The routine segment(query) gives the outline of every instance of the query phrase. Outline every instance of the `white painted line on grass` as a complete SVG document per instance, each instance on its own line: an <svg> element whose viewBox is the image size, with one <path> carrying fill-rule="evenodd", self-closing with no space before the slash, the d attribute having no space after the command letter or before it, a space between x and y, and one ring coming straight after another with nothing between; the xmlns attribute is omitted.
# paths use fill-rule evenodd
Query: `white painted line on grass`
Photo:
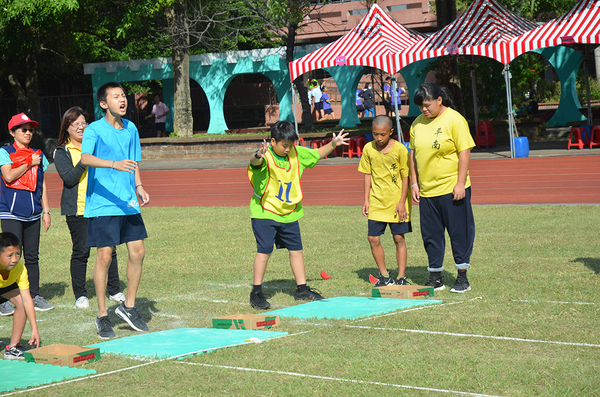
<svg viewBox="0 0 600 397"><path fill-rule="evenodd" d="M510 300L514 302L536 303L548 303L565 304L586 305L596 305L596 303L592 302L577 302L557 301L545 301L529 300L525 299L527 300Z"/></svg>
<svg viewBox="0 0 600 397"><path fill-rule="evenodd" d="M181 364L217 368L232 369L242 371L265 373L272 374L284 375L316 379L352 383L379 386L385 386L406 389L426 391L450 394L453 394L476 397L498 397L500 396L460 391L423 387L370 381L333 377L305 374L294 372L268 370L255 368L239 367L223 365L218 365L201 363L181 362L176 363Z"/></svg>
<svg viewBox="0 0 600 397"><path fill-rule="evenodd" d="M156 363L178 359L183 357L225 348L248 344L253 344L253 342L244 342L246 343L228 345L215 348L204 349L192 352L182 354L162 359L155 360L141 364L99 374L91 375L83 377L50 384L24 390L19 390L3 394L0 395L7 396L35 391L57 386L100 377L126 371L135 369ZM263 343L273 340L287 337L299 335L312 332L313 331L304 331L298 333L279 336L263 340ZM126 357L132 359L144 359L139 357Z"/></svg>
<svg viewBox="0 0 600 397"><path fill-rule="evenodd" d="M439 335L444 335L464 337L468 337L485 338L503 340L517 341L538 343L555 344L575 346L600 347L600 344L593 344L572 342L552 341L530 339L509 337L493 336L487 335L471 334L453 333L449 332L431 331L419 330L411 329L391 328L377 327L359 326L343 324L343 326L351 328L356 328L376 330L395 331L401 331L415 333L419 333Z"/></svg>
<svg viewBox="0 0 600 397"><path fill-rule="evenodd" d="M360 322L379 318L389 316L406 313L417 310L422 310L430 308L435 308L457 304L464 303L470 301L484 299L481 297L476 297L465 301L452 302L439 304L422 306L414 308L403 310L396 311L380 315L369 317L363 319L355 320L356 322Z"/></svg>

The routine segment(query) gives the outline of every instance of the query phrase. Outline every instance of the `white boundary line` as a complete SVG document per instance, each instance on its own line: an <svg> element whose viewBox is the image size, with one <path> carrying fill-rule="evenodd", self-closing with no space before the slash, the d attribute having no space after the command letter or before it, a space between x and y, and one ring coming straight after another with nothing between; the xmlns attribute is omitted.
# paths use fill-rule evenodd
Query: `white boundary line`
<svg viewBox="0 0 600 397"><path fill-rule="evenodd" d="M252 342L244 342L246 343L235 344L214 348L204 349L192 352L182 354L162 359L153 360L149 362L99 374L91 375L87 376L41 386L24 390L19 390L8 392L0 396L7 396L35 391L57 386L81 381L101 377L142 367L156 363L173 360L187 356L215 350L218 350L230 347L254 343ZM289 337L312 332L312 331L299 332L299 333L284 335L263 340L264 343L272 340Z"/></svg>
<svg viewBox="0 0 600 397"><path fill-rule="evenodd" d="M342 324L346 327L352 328L391 331L401 331L414 333L418 333L440 335L444 335L464 337L489 338L490 339L506 340L527 342L540 343L554 344L576 346L596 347L600 347L600 344L594 344L570 342L554 341L550 341L530 339L507 337L472 334L453 333L449 332L430 331L411 329L393 328L373 327Z"/></svg>
<svg viewBox="0 0 600 397"><path fill-rule="evenodd" d="M176 363L181 364L217 368L232 369L242 371L265 373L274 374L293 376L308 378L352 383L369 385L384 386L415 390L428 391L477 397L498 397L500 396L451 390L422 387L371 381L367 381L324 376L312 375L293 372L269 370L253 368L238 367L223 365L218 365L201 363L181 362Z"/></svg>
<svg viewBox="0 0 600 397"><path fill-rule="evenodd" d="M438 304L427 305L409 309L401 310L394 311L389 313L369 317L361 319L353 320L356 322L361 322L365 321L393 315L401 314L417 310L423 310L429 308L435 308L439 307L446 306L463 303L475 300L479 300L484 299L481 297L476 297L468 300L462 301L453 302Z"/></svg>
<svg viewBox="0 0 600 397"><path fill-rule="evenodd" d="M596 303L592 302L577 302L557 301L544 301L530 300L527 299L523 300L510 300L514 302L533 303L546 303L565 304L586 305L596 305Z"/></svg>

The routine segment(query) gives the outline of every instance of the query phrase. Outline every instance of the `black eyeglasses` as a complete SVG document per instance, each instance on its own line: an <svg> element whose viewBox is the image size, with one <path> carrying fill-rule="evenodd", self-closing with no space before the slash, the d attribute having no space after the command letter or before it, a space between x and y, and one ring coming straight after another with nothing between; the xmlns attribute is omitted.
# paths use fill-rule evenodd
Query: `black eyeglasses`
<svg viewBox="0 0 600 397"><path fill-rule="evenodd" d="M33 128L23 128L19 127L18 129L22 130L23 133L28 132L34 133L35 131L35 129Z"/></svg>

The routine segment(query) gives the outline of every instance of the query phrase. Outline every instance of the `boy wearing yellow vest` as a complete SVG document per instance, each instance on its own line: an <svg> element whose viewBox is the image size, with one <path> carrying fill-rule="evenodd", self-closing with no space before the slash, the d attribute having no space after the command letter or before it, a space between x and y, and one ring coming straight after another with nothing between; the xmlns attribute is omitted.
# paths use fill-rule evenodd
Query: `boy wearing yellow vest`
<svg viewBox="0 0 600 397"><path fill-rule="evenodd" d="M293 125L288 121L278 121L271 129L271 138L270 145L263 141L262 147L252 155L248 169L248 175L254 190L250 205L252 227L257 244L257 252L254 262L254 274L253 287L250 297L251 306L257 309L268 309L270 304L263 295L262 284L268 260L275 244L278 249L287 248L289 252L290 263L297 285L295 300L318 300L323 299L319 292L306 285L306 280L301 238L298 220L304 215L301 202L303 197L300 181L304 169L313 167L340 145L348 145L349 140L342 130L338 135L334 133L331 142L317 150L293 145L298 137Z"/></svg>

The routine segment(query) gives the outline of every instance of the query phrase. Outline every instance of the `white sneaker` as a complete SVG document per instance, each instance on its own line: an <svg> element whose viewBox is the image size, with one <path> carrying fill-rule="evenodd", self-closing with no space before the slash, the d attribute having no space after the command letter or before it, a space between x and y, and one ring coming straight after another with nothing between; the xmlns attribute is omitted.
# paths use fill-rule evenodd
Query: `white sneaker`
<svg viewBox="0 0 600 397"><path fill-rule="evenodd" d="M81 309L85 309L90 307L89 301L87 297L83 296L81 296L76 300L75 305L75 307Z"/></svg>
<svg viewBox="0 0 600 397"><path fill-rule="evenodd" d="M121 292L117 293L117 294L109 296L109 300L112 301L122 303L120 302L125 302L126 298L125 294L124 294Z"/></svg>

